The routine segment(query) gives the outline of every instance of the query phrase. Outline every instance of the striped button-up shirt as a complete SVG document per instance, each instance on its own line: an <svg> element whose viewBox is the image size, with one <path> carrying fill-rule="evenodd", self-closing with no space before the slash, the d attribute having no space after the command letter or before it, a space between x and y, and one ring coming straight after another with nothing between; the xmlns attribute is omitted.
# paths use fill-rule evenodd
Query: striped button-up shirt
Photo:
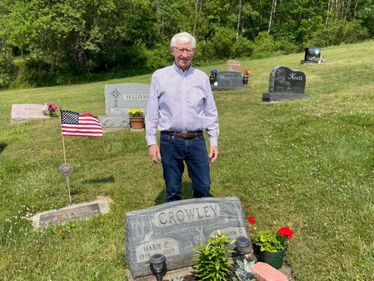
<svg viewBox="0 0 374 281"><path fill-rule="evenodd" d="M172 65L155 71L152 77L146 115L146 140L148 145L156 144L156 135L157 129L161 131L187 131L206 130L210 141L210 145L217 145L219 132L218 115L208 76L203 71L191 67L184 72L174 64Z"/></svg>

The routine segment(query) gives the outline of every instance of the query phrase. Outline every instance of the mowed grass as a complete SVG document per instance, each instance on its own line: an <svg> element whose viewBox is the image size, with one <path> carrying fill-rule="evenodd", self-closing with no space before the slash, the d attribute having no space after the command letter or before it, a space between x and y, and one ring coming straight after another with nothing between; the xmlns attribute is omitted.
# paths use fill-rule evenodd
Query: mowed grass
<svg viewBox="0 0 374 281"><path fill-rule="evenodd" d="M260 229L275 229L287 224L296 232L287 253L286 261L291 267L296 280L373 280L374 274L374 67L374 41L327 48L321 50L326 62L320 65L300 65L302 53L257 60L242 60L242 69L251 69L250 83L246 89L229 92L216 92L215 96L220 116L221 133L219 142L220 152L218 161L211 166L212 195L216 197L237 196L241 201L245 214L255 216ZM110 213L84 222L73 222L66 225L35 231L26 218L38 212L67 206L69 202L65 180L57 171L63 160L62 145L58 118L54 119L14 124L10 122L11 105L15 103L44 103L51 102L70 110L91 112L97 115L105 114L104 85L111 83L138 82L150 83L150 75L81 85L2 91L0 95L0 280L125 280L126 262L124 252L125 212L149 207L165 202L161 166L150 163L143 133L131 132L127 129L106 132L103 139L65 138L67 159L74 167L71 183L73 203L89 201L101 195L110 196L113 200ZM303 71L307 78L306 91L308 99L276 103L262 103L261 97L268 87L269 74L274 66L285 66ZM187 175L184 179L184 198L191 198L190 183ZM213 68L224 70L225 64L201 67L207 73Z"/></svg>

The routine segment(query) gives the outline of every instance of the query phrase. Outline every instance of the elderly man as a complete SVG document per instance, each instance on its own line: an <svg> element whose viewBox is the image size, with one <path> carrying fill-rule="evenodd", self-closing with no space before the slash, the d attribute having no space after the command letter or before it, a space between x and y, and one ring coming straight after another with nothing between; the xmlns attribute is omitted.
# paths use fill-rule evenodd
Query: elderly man
<svg viewBox="0 0 374 281"><path fill-rule="evenodd" d="M170 66L155 71L152 77L146 117L146 139L151 160L156 163L161 159L166 187L166 198L169 202L181 199L182 176L184 171L184 163L186 163L194 192L193 196L197 198L209 196L210 184L210 171L209 162L214 162L218 155L218 138L219 132L218 115L208 76L203 72L191 66L194 55L196 44L195 38L187 32L175 34L171 41L171 52L174 58L174 63ZM210 144L209 155L208 155L203 134L203 129L208 133ZM156 138L157 129L160 130L160 146L157 145Z"/></svg>

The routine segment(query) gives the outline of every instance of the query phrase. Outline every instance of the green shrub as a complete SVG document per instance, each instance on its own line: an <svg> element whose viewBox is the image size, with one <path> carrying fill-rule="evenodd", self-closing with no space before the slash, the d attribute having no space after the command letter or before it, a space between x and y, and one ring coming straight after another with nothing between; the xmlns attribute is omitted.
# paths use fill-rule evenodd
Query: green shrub
<svg viewBox="0 0 374 281"><path fill-rule="evenodd" d="M16 67L11 58L3 55L0 55L0 88L5 88L9 87L9 86L15 78L16 71Z"/></svg>
<svg viewBox="0 0 374 281"><path fill-rule="evenodd" d="M256 38L255 38L253 51L254 57L259 58L268 56L277 52L277 46L272 36L270 35L266 32L260 32Z"/></svg>
<svg viewBox="0 0 374 281"><path fill-rule="evenodd" d="M40 58L29 56L29 57L20 59L16 61L18 68L17 77L15 82L16 86L44 86L51 85L55 84L55 72L52 67L52 65L46 62Z"/></svg>
<svg viewBox="0 0 374 281"><path fill-rule="evenodd" d="M232 49L232 53L234 57L249 57L252 55L253 47L251 42L247 39L241 36L239 36L235 43L233 45Z"/></svg>
<svg viewBox="0 0 374 281"><path fill-rule="evenodd" d="M146 63L146 67L151 71L164 67L171 64L172 58L172 57L169 45L156 44L154 49L146 51L147 62Z"/></svg>
<svg viewBox="0 0 374 281"><path fill-rule="evenodd" d="M232 265L229 259L228 255L231 251L229 245L234 243L234 241L230 241L226 235L221 233L218 230L213 236L209 237L207 244L205 245L201 242L200 246L192 249L198 254L194 259L196 262L194 269L195 271L195 275L199 280L220 281L227 281L230 274L230 269Z"/></svg>
<svg viewBox="0 0 374 281"><path fill-rule="evenodd" d="M318 29L310 35L309 39L306 42L305 46L316 46L323 47L335 45L338 45L342 43L352 43L361 41L369 38L368 30L357 21L345 22L340 21L330 25L320 25Z"/></svg>
<svg viewBox="0 0 374 281"><path fill-rule="evenodd" d="M225 27L219 27L215 29L214 35L205 45L203 51L203 55L205 59L222 59L231 57L233 52L233 46L235 43L235 39L236 35L235 31L229 28Z"/></svg>

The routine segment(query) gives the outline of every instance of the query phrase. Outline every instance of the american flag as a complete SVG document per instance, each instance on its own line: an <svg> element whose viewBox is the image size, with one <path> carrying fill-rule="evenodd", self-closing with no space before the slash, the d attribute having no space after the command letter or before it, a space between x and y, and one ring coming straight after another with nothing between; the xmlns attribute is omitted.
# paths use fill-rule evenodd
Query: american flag
<svg viewBox="0 0 374 281"><path fill-rule="evenodd" d="M103 136L103 131L100 122L97 117L89 113L79 113L65 110L61 110L61 128L63 136L73 136L90 137L94 138Z"/></svg>

